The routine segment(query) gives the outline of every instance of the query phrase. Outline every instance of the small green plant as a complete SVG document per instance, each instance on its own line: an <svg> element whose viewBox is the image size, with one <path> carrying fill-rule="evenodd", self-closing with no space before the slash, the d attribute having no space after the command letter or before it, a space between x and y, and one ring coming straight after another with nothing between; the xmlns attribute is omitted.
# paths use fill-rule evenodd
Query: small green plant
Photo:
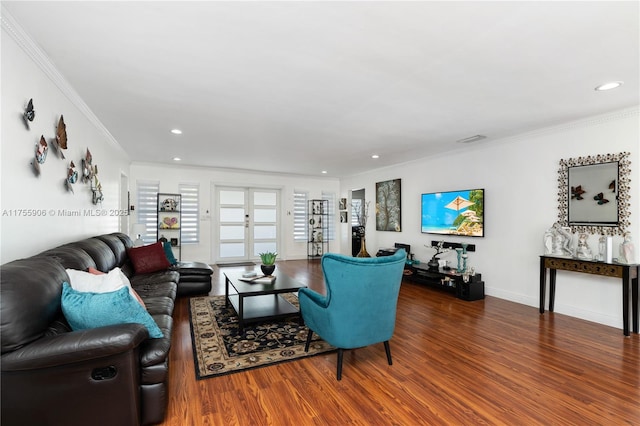
<svg viewBox="0 0 640 426"><path fill-rule="evenodd" d="M263 253L259 253L260 258L263 265L273 265L275 262L277 256L277 252L267 252Z"/></svg>

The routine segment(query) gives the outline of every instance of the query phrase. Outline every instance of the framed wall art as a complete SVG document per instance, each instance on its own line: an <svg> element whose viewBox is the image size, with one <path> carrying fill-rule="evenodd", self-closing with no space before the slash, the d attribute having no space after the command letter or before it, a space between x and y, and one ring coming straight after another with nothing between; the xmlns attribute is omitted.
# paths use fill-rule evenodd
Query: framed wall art
<svg viewBox="0 0 640 426"><path fill-rule="evenodd" d="M401 232L401 179L395 179L376 183L376 230L383 231L388 231Z"/></svg>

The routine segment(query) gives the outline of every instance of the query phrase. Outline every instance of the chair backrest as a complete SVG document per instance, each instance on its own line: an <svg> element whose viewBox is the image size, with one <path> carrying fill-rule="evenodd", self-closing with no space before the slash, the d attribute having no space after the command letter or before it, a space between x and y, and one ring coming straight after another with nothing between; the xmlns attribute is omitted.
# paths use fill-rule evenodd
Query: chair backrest
<svg viewBox="0 0 640 426"><path fill-rule="evenodd" d="M393 255L373 258L356 258L339 254L327 253L322 257L322 267L325 279L328 304L332 325L343 328L337 334L342 336L339 347L354 348L389 340L394 333L397 301L407 254L401 249Z"/></svg>

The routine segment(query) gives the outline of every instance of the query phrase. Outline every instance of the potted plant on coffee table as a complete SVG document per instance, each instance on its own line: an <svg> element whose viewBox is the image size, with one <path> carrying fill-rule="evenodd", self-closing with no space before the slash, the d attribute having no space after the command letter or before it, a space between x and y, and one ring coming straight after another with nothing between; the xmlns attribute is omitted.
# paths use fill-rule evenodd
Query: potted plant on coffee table
<svg viewBox="0 0 640 426"><path fill-rule="evenodd" d="M262 253L259 253L260 258L262 263L260 268L265 276L271 276L275 269L275 261L277 256L277 252L266 252Z"/></svg>

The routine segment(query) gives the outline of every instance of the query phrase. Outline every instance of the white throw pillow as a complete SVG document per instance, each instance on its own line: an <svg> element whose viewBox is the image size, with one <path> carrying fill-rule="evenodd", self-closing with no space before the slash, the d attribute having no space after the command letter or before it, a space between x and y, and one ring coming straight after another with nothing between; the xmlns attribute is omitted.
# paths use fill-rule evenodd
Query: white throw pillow
<svg viewBox="0 0 640 426"><path fill-rule="evenodd" d="M144 304L132 287L129 280L118 266L107 273L94 273L71 269L65 269L70 279L70 285L74 290L82 292L103 293L115 291L124 286L128 288L130 295L138 301L144 306Z"/></svg>

